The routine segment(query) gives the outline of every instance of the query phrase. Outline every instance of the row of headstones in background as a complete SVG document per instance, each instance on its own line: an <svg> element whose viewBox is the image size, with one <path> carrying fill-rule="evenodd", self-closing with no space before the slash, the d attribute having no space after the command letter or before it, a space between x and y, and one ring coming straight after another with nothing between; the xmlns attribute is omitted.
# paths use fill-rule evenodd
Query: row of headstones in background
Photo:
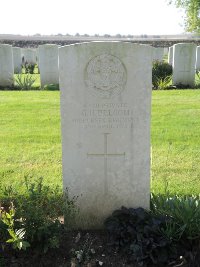
<svg viewBox="0 0 200 267"><path fill-rule="evenodd" d="M20 70L23 62L27 62L35 64L37 63L37 49L25 48L13 47L13 56L14 70Z"/></svg>
<svg viewBox="0 0 200 267"><path fill-rule="evenodd" d="M24 58L24 62L26 61L34 63L36 63L36 51L32 49L23 49L15 47L13 47L10 45L5 44L1 44L0 47L0 86L12 86L13 84L13 79L15 70L21 70L22 60L22 58Z"/></svg>
<svg viewBox="0 0 200 267"><path fill-rule="evenodd" d="M199 69L200 58L199 51L199 47L198 47L193 43L178 43L180 44L176 44L169 48L168 61L168 63L172 65L173 69L172 82L175 86L179 84L193 87L195 83L195 71Z"/></svg>
<svg viewBox="0 0 200 267"><path fill-rule="evenodd" d="M13 58L13 53L12 46L3 44L1 45L0 46L0 86L12 86L13 82L14 71Z"/></svg>
<svg viewBox="0 0 200 267"><path fill-rule="evenodd" d="M58 60L58 46L53 44L46 44L44 45L40 45L38 48L38 55L39 63L38 61L40 72L41 85L42 87L46 84L59 84L59 79Z"/></svg>
<svg viewBox="0 0 200 267"><path fill-rule="evenodd" d="M13 47L9 45L3 44L0 47L0 86L12 86L13 82L13 77L15 72L20 72L21 68L23 62L27 62L35 64L37 63L37 59L39 58L39 64L41 80L41 86L51 83L57 84L59 83L58 60L58 45L41 45L37 50L33 49Z"/></svg>

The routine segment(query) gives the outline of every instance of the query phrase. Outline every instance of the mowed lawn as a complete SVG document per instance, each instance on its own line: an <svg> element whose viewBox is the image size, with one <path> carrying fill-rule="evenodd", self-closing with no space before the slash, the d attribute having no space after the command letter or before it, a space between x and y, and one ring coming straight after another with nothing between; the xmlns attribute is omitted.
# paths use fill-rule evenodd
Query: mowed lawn
<svg viewBox="0 0 200 267"><path fill-rule="evenodd" d="M25 176L33 180L43 176L45 182L52 186L56 184L62 185L61 139L60 122L60 111L59 92L41 91L0 91L0 186L6 186L13 185L20 193ZM151 183L152 191L156 193L164 193L167 188L170 193L189 194L200 194L200 90L174 90L172 91L153 91L152 108L151 134L152 152L152 176Z"/></svg>

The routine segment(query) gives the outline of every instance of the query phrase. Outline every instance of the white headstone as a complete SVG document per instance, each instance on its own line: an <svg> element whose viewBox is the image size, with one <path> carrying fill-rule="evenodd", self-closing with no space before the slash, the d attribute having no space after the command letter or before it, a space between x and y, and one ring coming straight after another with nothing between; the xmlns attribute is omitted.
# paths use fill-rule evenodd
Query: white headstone
<svg viewBox="0 0 200 267"><path fill-rule="evenodd" d="M196 51L196 60L195 69L198 71L200 71L200 46L197 46Z"/></svg>
<svg viewBox="0 0 200 267"><path fill-rule="evenodd" d="M59 84L59 80L58 63L58 46L53 44L47 44L43 45L40 45L38 49L39 55L39 66L40 72L41 84L42 88L45 84Z"/></svg>
<svg viewBox="0 0 200 267"><path fill-rule="evenodd" d="M21 73L21 70L22 66L21 68L22 63L22 59L21 48L17 47L13 47L13 56L14 72L17 73Z"/></svg>
<svg viewBox="0 0 200 267"><path fill-rule="evenodd" d="M171 46L172 47L169 47L168 58L168 62L171 66L173 63L173 46Z"/></svg>
<svg viewBox="0 0 200 267"><path fill-rule="evenodd" d="M30 63L36 64L37 63L36 58L37 58L36 51L35 49L29 48L22 48L22 57L24 57L24 61Z"/></svg>
<svg viewBox="0 0 200 267"><path fill-rule="evenodd" d="M2 44L0 46L0 86L12 86L13 84L14 69L13 62L13 56L12 45Z"/></svg>
<svg viewBox="0 0 200 267"><path fill-rule="evenodd" d="M102 221L116 209L122 206L131 207L142 207L148 209L150 200L150 124L152 80L152 47L148 46L122 42L91 42L66 46L59 48L59 63L61 98L62 144L63 158L63 177L64 187L68 187L71 196L78 196L78 204L80 208L80 214L81 222L77 219L78 224L85 228L102 226Z"/></svg>
<svg viewBox="0 0 200 267"><path fill-rule="evenodd" d="M164 47L164 56L168 56L169 48L170 47Z"/></svg>
<svg viewBox="0 0 200 267"><path fill-rule="evenodd" d="M163 59L164 55L164 48L162 47L157 47L159 48L154 48L153 53L153 61L160 61L160 63Z"/></svg>
<svg viewBox="0 0 200 267"><path fill-rule="evenodd" d="M192 43L178 43L180 44L175 44L173 50L173 72L172 81L174 85L179 85L179 84L192 87L194 86L195 78L195 71L196 51L196 45Z"/></svg>

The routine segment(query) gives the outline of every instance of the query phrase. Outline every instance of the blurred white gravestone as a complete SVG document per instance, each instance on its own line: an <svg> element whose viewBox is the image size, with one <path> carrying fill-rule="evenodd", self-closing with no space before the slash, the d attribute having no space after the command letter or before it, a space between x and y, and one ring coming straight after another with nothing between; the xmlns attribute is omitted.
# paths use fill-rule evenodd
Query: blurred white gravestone
<svg viewBox="0 0 200 267"><path fill-rule="evenodd" d="M172 82L175 86L180 84L185 86L189 86L193 87L195 82L195 71L196 51L196 45L192 43L178 43L180 44L175 44L173 47L173 69Z"/></svg>
<svg viewBox="0 0 200 267"><path fill-rule="evenodd" d="M58 63L58 46L53 44L46 44L44 45L40 45L38 48L39 62L40 76L41 80L41 84L42 88L45 84L59 84L59 80Z"/></svg>
<svg viewBox="0 0 200 267"><path fill-rule="evenodd" d="M22 57L24 58L24 62L26 62L36 64L37 62L37 58L36 49L28 48L22 48Z"/></svg>
<svg viewBox="0 0 200 267"><path fill-rule="evenodd" d="M21 71L22 65L21 67L22 63L22 59L21 48L17 47L13 47L13 56L14 72L16 73L20 73Z"/></svg>
<svg viewBox="0 0 200 267"><path fill-rule="evenodd" d="M169 47L168 58L168 62L171 66L173 63L173 46L171 46L172 47Z"/></svg>
<svg viewBox="0 0 200 267"><path fill-rule="evenodd" d="M195 69L198 71L200 71L200 46L197 46L196 51L196 60Z"/></svg>
<svg viewBox="0 0 200 267"><path fill-rule="evenodd" d="M0 46L0 86L12 86L13 84L14 71L13 60L13 54L12 45L2 44Z"/></svg>
<svg viewBox="0 0 200 267"><path fill-rule="evenodd" d="M91 42L66 46L59 48L59 63L61 98L62 144L63 158L63 178L64 188L67 187L71 196L78 196L78 203L80 210L80 222L77 218L78 225L84 228L101 227L104 219L116 209L122 206L131 207L142 207L148 209L150 200L150 128L152 73L152 47L144 45L118 42Z"/></svg>
<svg viewBox="0 0 200 267"><path fill-rule="evenodd" d="M164 56L168 56L169 48L170 47L164 47Z"/></svg>
<svg viewBox="0 0 200 267"><path fill-rule="evenodd" d="M164 54L164 48L162 47L156 47L158 48L154 48L153 51L153 61L157 61L161 62L163 60Z"/></svg>

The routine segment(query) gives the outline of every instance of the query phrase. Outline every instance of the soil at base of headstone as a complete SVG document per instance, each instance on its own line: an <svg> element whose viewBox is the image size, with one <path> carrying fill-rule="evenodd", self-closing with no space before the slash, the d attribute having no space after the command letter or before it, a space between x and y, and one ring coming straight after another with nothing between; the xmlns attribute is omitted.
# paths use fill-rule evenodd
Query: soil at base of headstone
<svg viewBox="0 0 200 267"><path fill-rule="evenodd" d="M64 232L62 236L59 248L54 249L50 249L45 253L40 253L35 249L28 249L25 251L18 251L5 249L0 255L0 267L93 267L97 266L110 267L139 267L142 265L132 264L128 263L128 258L119 253L109 246L109 242L107 234L103 231L97 230L95 231L76 231ZM199 251L195 249L197 252L191 263L185 260L179 260L171 263L169 266L174 267L200 267L200 248ZM81 254L84 249L84 255L91 258L84 263L83 264L83 260L79 265L77 259ZM155 267L158 265L148 265L148 267ZM190 255L191 259L193 257ZM142 266L146 267L145 265Z"/></svg>

